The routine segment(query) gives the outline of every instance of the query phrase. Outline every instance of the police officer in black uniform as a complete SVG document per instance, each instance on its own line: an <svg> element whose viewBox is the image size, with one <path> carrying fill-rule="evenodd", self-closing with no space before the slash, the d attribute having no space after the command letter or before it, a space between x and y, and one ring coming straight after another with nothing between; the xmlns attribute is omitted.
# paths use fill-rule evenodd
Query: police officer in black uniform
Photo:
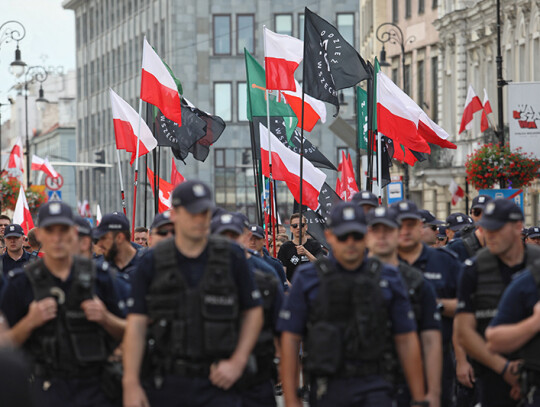
<svg viewBox="0 0 540 407"><path fill-rule="evenodd" d="M480 220L486 204L490 202L492 199L489 195L478 195L473 199L470 211L470 215L472 219L475 224L479 222Z"/></svg>
<svg viewBox="0 0 540 407"><path fill-rule="evenodd" d="M23 249L24 232L21 226L17 224L10 224L5 228L4 235L6 246L6 251L2 256L3 273L8 275L10 271L24 266L30 259L30 254Z"/></svg>
<svg viewBox="0 0 540 407"><path fill-rule="evenodd" d="M239 392L233 386L242 375L263 324L263 315L260 292L256 289L242 249L226 239L209 236L211 212L214 205L209 187L200 181L188 180L176 187L172 195L171 219L175 227L175 236L165 240L146 252L132 278L132 298L124 343L124 372L123 383L125 407L160 406L237 406L240 401ZM142 372L144 389L140 378Z"/></svg>
<svg viewBox="0 0 540 407"><path fill-rule="evenodd" d="M9 335L14 344L21 346L32 362L33 376L32 386L36 397L36 405L45 407L72 406L115 406L102 389L101 376L105 370L110 353L123 336L125 323L121 318L117 304L118 300L110 275L102 270L97 269L90 259L75 257L71 254L76 243L77 235L70 206L60 202L50 202L41 207L38 214L38 238L42 243L44 251L43 258L29 264L22 270L17 270L9 280L0 307L11 327Z"/></svg>
<svg viewBox="0 0 540 407"><path fill-rule="evenodd" d="M314 263L302 266L295 275L290 293L286 299L278 321L278 330L282 331L281 345L282 349L281 372L286 406L301 406L297 391L297 370L300 345L303 336L305 357L303 365L307 380L310 384L310 402L312 406L391 406L393 401L391 380L398 363L394 354L399 355L414 401L411 405L422 405L425 394L420 348L414 319L403 283L397 271L384 266L379 260L365 258L366 247L364 237L366 230L365 215L359 206L351 202L341 202L333 208L330 217L330 229L325 232L332 251L329 258L321 257Z"/></svg>
<svg viewBox="0 0 540 407"><path fill-rule="evenodd" d="M372 209L378 207L379 205L378 197L373 193L367 190L363 190L358 192L354 194L351 200L355 203L361 207L364 213L368 213Z"/></svg>
<svg viewBox="0 0 540 407"><path fill-rule="evenodd" d="M535 226L528 228L525 239L525 243L530 244L540 245L540 227Z"/></svg>
<svg viewBox="0 0 540 407"><path fill-rule="evenodd" d="M499 301L503 292L510 282L513 276L540 257L540 251L536 246L524 245L520 238L524 217L519 207L510 200L496 199L487 204L479 224L484 230L486 247L480 250L475 258L465 260L465 267L459 286L459 299L455 324L457 339L470 357L476 361L475 368L476 380L479 385L480 401L483 406L505 407L518 405L512 396L518 397L516 368L517 362L512 362L506 357L489 350L484 339L484 333L491 320L496 314Z"/></svg>

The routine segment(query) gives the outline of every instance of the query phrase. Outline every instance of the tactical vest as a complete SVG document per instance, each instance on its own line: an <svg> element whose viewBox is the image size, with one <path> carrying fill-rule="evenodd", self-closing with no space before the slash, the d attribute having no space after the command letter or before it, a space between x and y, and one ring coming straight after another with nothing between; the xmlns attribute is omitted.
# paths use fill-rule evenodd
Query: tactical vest
<svg viewBox="0 0 540 407"><path fill-rule="evenodd" d="M412 309L415 315L418 330L420 330L421 317L422 313L420 293L424 283L424 278L422 272L406 263L407 262L400 261L399 266L399 270L405 282Z"/></svg>
<svg viewBox="0 0 540 407"><path fill-rule="evenodd" d="M475 314L477 325L477 330L482 337L491 320L496 314L499 301L507 285L502 278L497 257L490 252L488 248L483 248L478 253L476 261L477 265L477 288L474 294ZM540 248L534 245L527 245L525 249L526 267L530 267L536 259L540 259Z"/></svg>
<svg viewBox="0 0 540 407"><path fill-rule="evenodd" d="M482 248L478 240L475 235L473 229L472 233L469 233L464 236L463 235L462 241L467 252L469 257L471 257L475 256L478 251Z"/></svg>
<svg viewBox="0 0 540 407"><path fill-rule="evenodd" d="M93 375L105 363L113 345L112 340L100 325L94 322L88 321L80 305L83 301L94 298L95 290L96 270L92 261L81 257L74 257L71 273L71 286L66 294L55 284L55 280L51 273L47 271L41 259L35 261L26 265L24 270L32 286L35 302L48 297L55 297L58 305L57 317L33 331L30 337L24 346L29 352L36 366L36 374L44 375L75 377Z"/></svg>
<svg viewBox="0 0 540 407"><path fill-rule="evenodd" d="M396 360L394 354L390 320L381 287L385 282L381 280L380 274L382 266L379 260L370 258L359 273L338 273L334 266L327 258L320 258L315 262L320 280L319 291L308 319L304 367L308 375L312 377L360 377L368 375L388 375L396 368Z"/></svg>
<svg viewBox="0 0 540 407"><path fill-rule="evenodd" d="M173 237L162 241L154 248L154 266L155 274L146 297L150 322L147 340L146 361L154 372L206 376L211 363L217 360L228 358L236 348L239 330L239 302L237 288L231 272L231 244L223 238L210 236L208 243L208 256L207 265L202 278L197 287L189 287L177 259L177 251Z"/></svg>

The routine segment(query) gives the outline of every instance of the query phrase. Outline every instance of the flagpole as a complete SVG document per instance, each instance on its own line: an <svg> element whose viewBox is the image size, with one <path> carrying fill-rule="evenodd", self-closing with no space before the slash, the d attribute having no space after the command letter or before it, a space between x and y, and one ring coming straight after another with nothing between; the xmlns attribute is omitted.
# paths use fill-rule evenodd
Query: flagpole
<svg viewBox="0 0 540 407"><path fill-rule="evenodd" d="M368 135L367 158L368 162L367 165L366 190L372 192L373 186L373 181L372 177L373 169L373 141L374 143L373 134L373 79L372 77L367 80L367 102L368 130ZM368 68L373 76L373 70L371 62L368 61Z"/></svg>
<svg viewBox="0 0 540 407"><path fill-rule="evenodd" d="M303 53L303 58L302 81L302 97L301 120L301 128L300 159L300 176L299 199L299 245L302 245L302 238L303 208L302 204L303 186L303 157L304 151L303 147L304 141L304 117L305 85L306 63L305 64L306 56L306 47L304 42ZM307 24L304 24L304 39L308 38L307 37Z"/></svg>
<svg viewBox="0 0 540 407"><path fill-rule="evenodd" d="M121 196L121 201L124 214L125 215L127 216L126 207L125 197L123 181L121 165L120 160L119 150L117 148L116 150L117 160L119 175L120 182Z"/></svg>
<svg viewBox="0 0 540 407"><path fill-rule="evenodd" d="M256 157L255 136L254 131L254 126L252 121L249 121L250 134L251 142L251 148L253 169L255 181L255 189L257 209L257 221L258 225L262 226L263 224L262 214L261 197L262 191L261 193L260 176L258 170L257 162Z"/></svg>
<svg viewBox="0 0 540 407"><path fill-rule="evenodd" d="M144 224L145 228L147 224L147 193L148 181L148 177L145 177L144 184ZM145 168L148 168L148 158L146 154L145 157Z"/></svg>
<svg viewBox="0 0 540 407"><path fill-rule="evenodd" d="M140 103L139 104L139 119L137 137L136 155L135 162L134 190L133 201L132 229L132 238L133 240L134 234L136 215L137 190L138 179L139 159L140 137L140 133L142 117L142 99L139 99Z"/></svg>
<svg viewBox="0 0 540 407"><path fill-rule="evenodd" d="M382 149L381 134L377 133L377 175L378 195L379 205L382 205Z"/></svg>
<svg viewBox="0 0 540 407"><path fill-rule="evenodd" d="M154 205L154 215L158 213L158 200L159 196L158 195L158 191L156 190L157 180L156 181L157 174L156 170L157 162L157 149L156 147L153 151L153 159L154 169L153 173L154 179L153 187Z"/></svg>
<svg viewBox="0 0 540 407"><path fill-rule="evenodd" d="M274 192L272 202L272 206L273 204L275 208L274 212L273 231L273 257L277 257L276 246L276 231L278 219L278 212L277 197L277 193L276 182L274 179L272 188Z"/></svg>

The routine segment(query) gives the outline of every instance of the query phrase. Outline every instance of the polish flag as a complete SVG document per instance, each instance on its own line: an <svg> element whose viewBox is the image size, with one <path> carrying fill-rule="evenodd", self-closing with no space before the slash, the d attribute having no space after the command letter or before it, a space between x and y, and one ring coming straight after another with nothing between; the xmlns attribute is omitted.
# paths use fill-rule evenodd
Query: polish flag
<svg viewBox="0 0 540 407"><path fill-rule="evenodd" d="M438 145L443 148L456 149L456 145L448 141L449 134L441 127L436 123L429 118L425 112L422 112L418 124L418 133L423 139L429 143Z"/></svg>
<svg viewBox="0 0 540 407"><path fill-rule="evenodd" d="M295 84L294 73L298 67L303 58L303 41L290 36L275 33L265 27L264 32L265 65L266 79L266 88L269 90L288 90L294 92L296 88Z"/></svg>
<svg viewBox="0 0 540 407"><path fill-rule="evenodd" d="M449 190L452 195L452 205L456 206L458 202L463 198L465 194L462 188L452 179L451 184L450 182Z"/></svg>
<svg viewBox="0 0 540 407"><path fill-rule="evenodd" d="M318 120L320 119L322 123L326 123L326 108L325 103L306 94L304 94L304 114L305 114L303 126L304 130L311 132ZM291 107L298 119L298 125L302 126L302 89L299 83L294 79L295 87L295 91L286 91L280 92L283 94L286 101Z"/></svg>
<svg viewBox="0 0 540 407"><path fill-rule="evenodd" d="M470 129L474 114L482 109L482 104L479 98L476 94L472 86L473 85L469 85L464 111L460 127L459 134L460 134L466 129Z"/></svg>
<svg viewBox="0 0 540 407"><path fill-rule="evenodd" d="M486 131L489 127L488 115L492 113L492 109L488 98L487 90L484 87L484 96L483 109L481 119L481 132L482 132Z"/></svg>
<svg viewBox="0 0 540 407"><path fill-rule="evenodd" d="M8 160L8 164L7 169L18 169L22 172L24 172L23 150L23 146L21 137L19 136L16 140L15 144L12 149Z"/></svg>
<svg viewBox="0 0 540 407"><path fill-rule="evenodd" d="M34 229L34 224L25 195L25 191L21 183L18 197L14 211L13 218L13 223L21 226L23 230L25 235L27 235L29 230Z"/></svg>
<svg viewBox="0 0 540 407"><path fill-rule="evenodd" d="M96 209L96 226L97 226L101 223L102 215L101 209L99 204L97 204Z"/></svg>
<svg viewBox="0 0 540 407"><path fill-rule="evenodd" d="M171 182L172 186L176 186L181 183L185 181L185 178L178 172L174 158L172 158L171 180Z"/></svg>
<svg viewBox="0 0 540 407"><path fill-rule="evenodd" d="M167 210L171 209L171 202L172 192L174 189L174 185L160 178L159 179L159 193L158 208L158 212L161 213ZM147 166L147 176L149 179L153 195L155 190L154 183L154 173Z"/></svg>
<svg viewBox="0 0 540 407"><path fill-rule="evenodd" d="M141 83L141 99L159 108L164 116L181 126L182 121L180 97L177 86L172 76L160 58L144 37Z"/></svg>
<svg viewBox="0 0 540 407"><path fill-rule="evenodd" d="M117 149L122 149L132 153L131 164L135 161L137 140L136 132L139 127L139 115L131 106L110 88L110 98ZM157 145L157 141L153 136L151 131L143 119L140 123L141 136L140 134L139 157L153 150Z"/></svg>
<svg viewBox="0 0 540 407"><path fill-rule="evenodd" d="M397 146L401 145L417 152L430 153L430 148L427 142L422 136L418 134L418 123L421 117L424 113L420 107L382 72L377 72L377 128L379 132L392 139Z"/></svg>
<svg viewBox="0 0 540 407"><path fill-rule="evenodd" d="M31 169L35 171L42 171L46 173L49 177L53 178L57 178L59 175L57 172L50 163L47 158L43 159L37 156L38 155L32 155Z"/></svg>
<svg viewBox="0 0 540 407"><path fill-rule="evenodd" d="M296 202L300 202L300 155L289 149L282 143L260 122L260 138L262 171L264 176L269 177L269 137L271 142L272 175L275 180L285 181ZM318 169L308 160L304 158L303 167L303 188L302 203L315 211L319 205L318 198L322 187L326 179L326 175L322 171Z"/></svg>

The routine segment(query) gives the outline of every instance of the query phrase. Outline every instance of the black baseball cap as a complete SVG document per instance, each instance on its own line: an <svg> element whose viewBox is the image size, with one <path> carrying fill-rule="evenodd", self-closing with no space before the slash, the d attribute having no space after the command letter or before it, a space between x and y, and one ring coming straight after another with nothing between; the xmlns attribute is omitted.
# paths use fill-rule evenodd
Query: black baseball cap
<svg viewBox="0 0 540 407"><path fill-rule="evenodd" d="M237 216L231 213L224 213L213 218L211 222L211 234L220 234L226 231L229 231L241 235L244 228L242 220Z"/></svg>
<svg viewBox="0 0 540 407"><path fill-rule="evenodd" d="M112 212L114 213L105 214L102 219L99 225L94 229L92 233L92 238L99 239L103 236L108 232L113 231L129 231L130 227L130 223L126 216L120 212Z"/></svg>
<svg viewBox="0 0 540 407"><path fill-rule="evenodd" d="M66 225L70 226L74 224L74 218L73 213L69 205L65 203L56 201L51 201L41 206L38 213L38 227L46 227L50 225Z"/></svg>
<svg viewBox="0 0 540 407"><path fill-rule="evenodd" d="M79 215L75 215L73 220L74 220L75 225L77 226L78 235L89 236L91 235L92 228L90 224L86 219Z"/></svg>
<svg viewBox="0 0 540 407"><path fill-rule="evenodd" d="M428 210L424 209L420 209L419 212L422 218L423 223L427 225L430 225L437 226L445 224L446 223L442 221L437 219L433 213Z"/></svg>
<svg viewBox="0 0 540 407"><path fill-rule="evenodd" d="M439 226L438 229L437 234L437 238L443 238L447 237L446 235L446 231L447 227L445 226Z"/></svg>
<svg viewBox="0 0 540 407"><path fill-rule="evenodd" d="M250 230L253 235L258 238L263 238L265 237L264 230L261 226L257 225L252 225L251 227L250 225Z"/></svg>
<svg viewBox="0 0 540 407"><path fill-rule="evenodd" d="M540 227L534 226L532 227L531 227L527 230L526 237L531 238L535 238L540 237Z"/></svg>
<svg viewBox="0 0 540 407"><path fill-rule="evenodd" d="M5 227L4 237L19 237L24 236L24 232L22 228L19 224L11 224Z"/></svg>
<svg viewBox="0 0 540 407"><path fill-rule="evenodd" d="M422 220L422 216L418 209L417 205L413 202L409 200L403 200L393 204L390 206L396 211L398 220L401 221L404 219L415 219Z"/></svg>
<svg viewBox="0 0 540 407"><path fill-rule="evenodd" d="M172 206L177 207L181 206L185 207L187 211L193 214L198 214L208 210L213 210L214 204L210 188L203 182L195 180L189 180L181 183L173 190L172 197Z"/></svg>
<svg viewBox="0 0 540 407"><path fill-rule="evenodd" d="M378 207L379 206L379 202L377 196L371 192L367 191L362 191L355 193L352 198L352 202L356 203L358 205L369 205L374 207Z"/></svg>
<svg viewBox="0 0 540 407"><path fill-rule="evenodd" d="M156 229L162 226L169 224L173 224L173 223L170 218L170 211L164 211L163 213L159 213L155 215L154 219L150 227L150 230Z"/></svg>
<svg viewBox="0 0 540 407"><path fill-rule="evenodd" d="M357 232L365 235L367 230L366 223L366 219L362 209L359 205L351 201L349 202L340 202L332 208L328 221L328 225L332 233L337 236L341 236L353 232Z"/></svg>
<svg viewBox="0 0 540 407"><path fill-rule="evenodd" d="M457 212L451 214L446 218L447 228L453 231L459 231L464 227L472 224L473 222L471 218L467 215L463 213Z"/></svg>
<svg viewBox="0 0 540 407"><path fill-rule="evenodd" d="M503 227L506 223L511 222L523 221L524 217L521 210L512 200L504 199L496 199L489 202L484 208L482 217L479 222L479 225L485 229L491 231L497 230Z"/></svg>
<svg viewBox="0 0 540 407"><path fill-rule="evenodd" d="M232 212L233 216L234 216L239 219L243 226L243 228L249 229L250 227L250 222L248 218L244 213L240 212Z"/></svg>
<svg viewBox="0 0 540 407"><path fill-rule="evenodd" d="M392 228L398 228L399 224L397 218L397 211L393 208L377 207L372 209L368 212L366 216L368 225L371 226L378 224L383 224Z"/></svg>
<svg viewBox="0 0 540 407"><path fill-rule="evenodd" d="M493 198L487 195L479 195L474 198L473 199L471 209L475 209L478 208L483 210L486 204L491 201L493 200Z"/></svg>

